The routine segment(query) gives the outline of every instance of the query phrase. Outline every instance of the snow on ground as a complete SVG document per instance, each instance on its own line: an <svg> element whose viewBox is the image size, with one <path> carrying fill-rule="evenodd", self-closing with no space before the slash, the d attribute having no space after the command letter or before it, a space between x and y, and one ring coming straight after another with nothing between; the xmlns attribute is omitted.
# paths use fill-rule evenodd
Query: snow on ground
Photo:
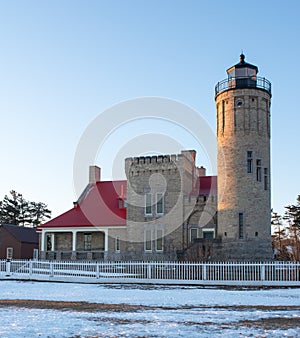
<svg viewBox="0 0 300 338"><path fill-rule="evenodd" d="M0 337L6 338L25 337L67 337L71 338L86 337L214 337L300 337L300 330L299 326L300 318L300 289L296 288L286 289L266 289L248 290L187 287L167 287L132 285L107 285L36 282L0 281L0 299L52 300L74 302L83 301L104 304L127 304L151 306L134 310L126 308L122 311L108 310L87 311L43 309L19 307L0 307ZM285 306L285 308L265 308L265 306Z"/></svg>
<svg viewBox="0 0 300 338"><path fill-rule="evenodd" d="M190 287L162 286L116 285L66 283L44 282L30 282L8 281L0 281L0 299L28 299L70 301L82 301L111 304L112 303L120 303L144 305L157 306L175 306L192 305L196 306L203 305L300 305L300 288L280 289L246 289L242 290Z"/></svg>
<svg viewBox="0 0 300 338"><path fill-rule="evenodd" d="M193 314L189 311L169 311L165 313L161 311L146 311L139 313L117 313L107 314L99 313L95 314L85 313L78 313L69 311L65 312L50 310L43 310L31 309L25 311L21 309L9 309L8 312L4 311L0 311L1 324L0 331L0 336L9 338L22 337L128 337L226 337L245 337L249 336L264 337L296 337L300 335L299 329L295 328L266 330L262 328L232 325L232 319L243 318L242 314L235 313L230 311L219 311L195 310ZM252 313L246 312L243 316L251 316L253 319L261 317L259 313ZM272 316L281 315L279 313Z"/></svg>

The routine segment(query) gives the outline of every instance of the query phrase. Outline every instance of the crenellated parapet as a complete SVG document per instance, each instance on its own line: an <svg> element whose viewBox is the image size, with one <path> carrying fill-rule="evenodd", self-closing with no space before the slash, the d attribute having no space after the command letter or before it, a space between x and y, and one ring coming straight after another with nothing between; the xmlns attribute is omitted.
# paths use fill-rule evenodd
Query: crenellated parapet
<svg viewBox="0 0 300 338"><path fill-rule="evenodd" d="M196 174L195 160L196 152L193 150L189 150L187 151L183 151L179 154L163 155L150 156L130 157L125 159L125 170L127 177L138 176L144 174L160 173L164 175L171 174L178 171L182 173L186 172L192 175Z"/></svg>

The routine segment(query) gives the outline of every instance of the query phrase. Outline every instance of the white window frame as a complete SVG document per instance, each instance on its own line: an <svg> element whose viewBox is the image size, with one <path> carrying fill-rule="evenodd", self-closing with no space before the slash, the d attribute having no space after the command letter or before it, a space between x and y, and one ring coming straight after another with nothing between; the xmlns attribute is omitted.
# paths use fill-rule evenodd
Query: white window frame
<svg viewBox="0 0 300 338"><path fill-rule="evenodd" d="M153 214L152 196L152 194L150 193L146 193L145 196L145 208L144 210L145 216L152 216ZM150 206L148 203L149 201L147 201L147 198L150 197ZM149 207L150 208L150 212L147 212L147 208Z"/></svg>
<svg viewBox="0 0 300 338"><path fill-rule="evenodd" d="M157 193L156 194L156 215L163 215L164 213L164 194L160 192L159 192ZM162 210L160 213L158 210L158 202L160 202L161 201Z"/></svg>

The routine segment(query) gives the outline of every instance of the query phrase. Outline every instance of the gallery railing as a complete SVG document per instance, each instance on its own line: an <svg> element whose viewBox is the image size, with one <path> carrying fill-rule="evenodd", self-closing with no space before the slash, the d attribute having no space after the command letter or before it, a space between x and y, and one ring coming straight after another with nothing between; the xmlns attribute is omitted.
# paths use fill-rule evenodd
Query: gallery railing
<svg viewBox="0 0 300 338"><path fill-rule="evenodd" d="M271 85L270 81L265 78L261 77L231 77L233 78L228 78L221 81L216 84L215 89L215 95L217 95L222 92L226 90L232 89L253 88L257 88L262 89L266 91L271 95Z"/></svg>

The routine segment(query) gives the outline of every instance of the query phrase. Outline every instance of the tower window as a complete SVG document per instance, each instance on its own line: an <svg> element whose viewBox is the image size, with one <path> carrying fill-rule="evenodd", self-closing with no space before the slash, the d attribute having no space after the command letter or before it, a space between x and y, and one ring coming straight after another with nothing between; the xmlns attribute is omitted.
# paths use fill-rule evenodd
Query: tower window
<svg viewBox="0 0 300 338"><path fill-rule="evenodd" d="M252 173L253 171L253 152L251 151L247 151L247 173Z"/></svg>
<svg viewBox="0 0 300 338"><path fill-rule="evenodd" d="M268 110L266 113L267 128L268 137L270 134L270 121L269 120L270 118Z"/></svg>
<svg viewBox="0 0 300 338"><path fill-rule="evenodd" d="M244 236L243 232L244 228L243 230L244 226L244 217L243 213L239 213L239 237L241 240Z"/></svg>
<svg viewBox="0 0 300 338"><path fill-rule="evenodd" d="M225 124L225 102L223 99L222 104L222 134L224 134Z"/></svg>
<svg viewBox="0 0 300 338"><path fill-rule="evenodd" d="M238 99L236 103L237 107L241 107L243 105L243 101L240 99Z"/></svg>
<svg viewBox="0 0 300 338"><path fill-rule="evenodd" d="M219 104L217 104L217 135L219 135L219 111L220 107L219 109Z"/></svg>
<svg viewBox="0 0 300 338"><path fill-rule="evenodd" d="M256 161L256 173L257 181L260 182L262 181L262 175L261 160L259 159L257 160Z"/></svg>
<svg viewBox="0 0 300 338"><path fill-rule="evenodd" d="M266 168L264 168L264 190L268 190L268 169Z"/></svg>

